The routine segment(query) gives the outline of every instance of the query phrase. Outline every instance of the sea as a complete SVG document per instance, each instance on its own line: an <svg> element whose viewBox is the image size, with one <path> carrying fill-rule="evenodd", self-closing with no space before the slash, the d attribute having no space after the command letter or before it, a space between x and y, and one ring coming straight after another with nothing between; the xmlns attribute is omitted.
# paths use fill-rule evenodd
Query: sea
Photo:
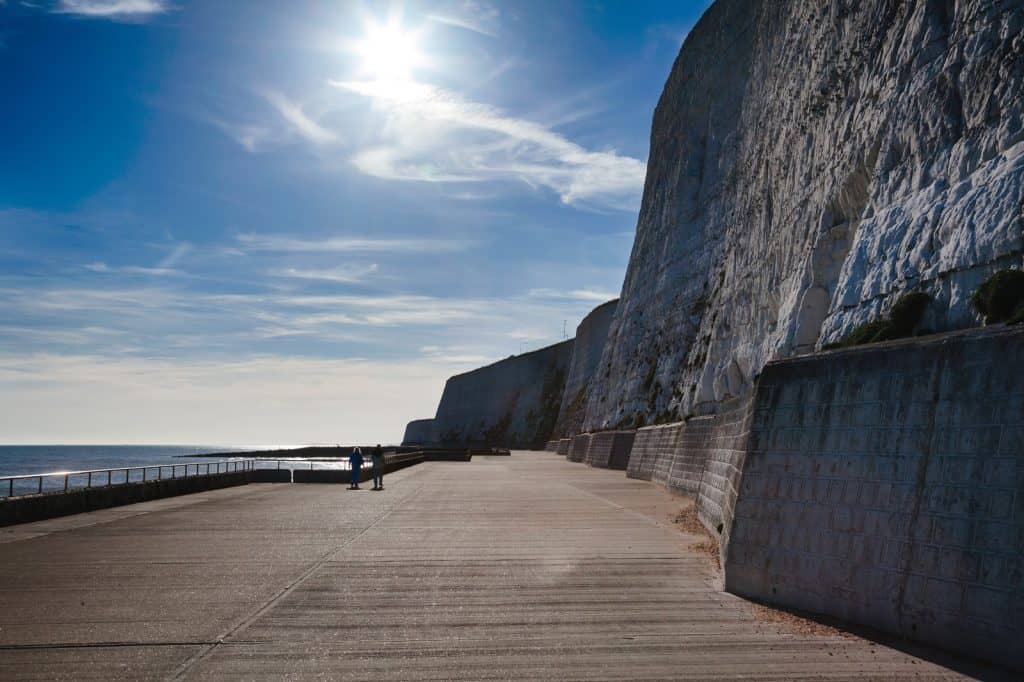
<svg viewBox="0 0 1024 682"><path fill-rule="evenodd" d="M147 465L178 464L189 462L216 461L215 459L180 459L184 457L210 453L224 453L223 459L232 459L232 453L255 449L247 446L193 445L0 445L0 476L24 475L62 471L76 471Z"/></svg>
<svg viewBox="0 0 1024 682"><path fill-rule="evenodd" d="M8 496L84 487L95 484L103 485L108 480L105 473L89 475L72 473L111 469L109 482L114 484L141 481L146 477L175 477L203 472L203 464L241 459L240 454L260 450L286 450L303 446L297 445L260 445L234 446L212 445L0 445L0 500ZM256 459L256 468L318 469L348 469L346 460L330 461L297 457L287 458L283 452L279 458ZM129 469L143 466L150 467L164 466L163 470ZM33 476L26 479L2 480L13 476ZM200 464L198 469L184 466Z"/></svg>

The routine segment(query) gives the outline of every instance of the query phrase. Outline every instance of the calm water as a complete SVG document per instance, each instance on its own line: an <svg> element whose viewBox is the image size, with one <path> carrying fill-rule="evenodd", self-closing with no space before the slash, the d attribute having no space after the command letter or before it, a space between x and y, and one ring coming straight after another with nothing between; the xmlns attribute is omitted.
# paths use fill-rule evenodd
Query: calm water
<svg viewBox="0 0 1024 682"><path fill-rule="evenodd" d="M176 456L218 452L226 452L224 459L229 459L232 452L251 448L216 446L190 445L186 446L159 445L1 445L0 450L0 476L30 474L66 470L83 470L130 466L206 461L207 460L176 459Z"/></svg>
<svg viewBox="0 0 1024 682"><path fill-rule="evenodd" d="M218 461L235 459L234 452L263 449L272 449L276 446L244 446L162 445L34 445L28 446L0 445L0 476L10 476L158 465L178 465L174 470L166 466L163 471L150 470L145 476L178 476L202 472L203 466L196 470L184 465L211 463ZM279 460L257 460L256 468L348 469L348 461L313 461L302 458L285 459ZM10 495L33 494L40 490L38 478L0 483L0 499ZM94 484L101 485L106 483L105 473L91 478L85 474L67 477L68 488L79 488ZM114 484L143 480L143 470L136 469L129 472L121 471L112 472L110 482ZM61 475L42 478L42 492L59 491L64 488L66 476ZM189 456L205 453L223 453L223 457L207 458L194 458Z"/></svg>

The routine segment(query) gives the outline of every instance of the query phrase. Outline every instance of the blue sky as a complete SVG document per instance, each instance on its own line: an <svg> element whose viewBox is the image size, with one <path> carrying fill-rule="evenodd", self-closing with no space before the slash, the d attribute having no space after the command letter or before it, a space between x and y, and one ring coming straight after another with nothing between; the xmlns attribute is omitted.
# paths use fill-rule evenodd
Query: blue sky
<svg viewBox="0 0 1024 682"><path fill-rule="evenodd" d="M250 444L398 440L407 420L432 415L446 376L560 340L592 307L618 294L631 246L646 164L651 113L682 40L709 2L342 2L188 2L184 0L0 0L0 345L0 442L209 442Z"/></svg>

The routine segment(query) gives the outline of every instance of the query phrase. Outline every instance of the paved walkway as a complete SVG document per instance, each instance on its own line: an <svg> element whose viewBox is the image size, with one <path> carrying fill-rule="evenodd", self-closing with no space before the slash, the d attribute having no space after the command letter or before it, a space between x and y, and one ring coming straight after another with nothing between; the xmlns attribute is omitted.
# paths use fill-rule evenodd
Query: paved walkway
<svg viewBox="0 0 1024 682"><path fill-rule="evenodd" d="M549 453L516 453L510 458L477 458L471 463L428 463L388 476L386 492L350 492L340 485L258 484L0 529L0 679L181 678L468 679L916 679L957 678L951 667L979 674L964 663L916 650L917 656L852 636L798 634L788 625L760 620L749 603L715 590L715 571L707 555L692 548L701 538L681 533L670 520L685 503L651 484L629 480L623 473L592 469Z"/></svg>

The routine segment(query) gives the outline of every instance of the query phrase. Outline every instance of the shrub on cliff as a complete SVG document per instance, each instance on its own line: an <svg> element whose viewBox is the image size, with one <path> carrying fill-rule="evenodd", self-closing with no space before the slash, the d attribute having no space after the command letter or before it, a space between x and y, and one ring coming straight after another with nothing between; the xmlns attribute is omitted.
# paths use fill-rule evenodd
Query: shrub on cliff
<svg viewBox="0 0 1024 682"><path fill-rule="evenodd" d="M887 316L858 325L839 342L823 345L824 350L854 346L908 337L912 335L932 299L930 295L920 292L912 292L899 297Z"/></svg>
<svg viewBox="0 0 1024 682"><path fill-rule="evenodd" d="M1002 269L984 281L971 297L971 303L982 316L986 324L1005 322L1015 324L1024 321L1024 272L1013 269Z"/></svg>

